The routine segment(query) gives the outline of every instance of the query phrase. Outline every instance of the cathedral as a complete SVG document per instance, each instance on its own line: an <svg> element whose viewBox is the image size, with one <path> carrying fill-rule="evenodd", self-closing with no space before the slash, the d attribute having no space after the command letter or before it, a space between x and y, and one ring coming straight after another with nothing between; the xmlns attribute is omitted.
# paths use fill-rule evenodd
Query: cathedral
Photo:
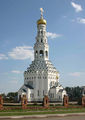
<svg viewBox="0 0 85 120"><path fill-rule="evenodd" d="M33 102L37 101L38 102L42 102L45 95L47 95L49 98L50 102L53 101L63 101L63 98L65 94L66 96L66 92L62 85L60 85L59 80L59 73L53 65L49 59L49 47L46 34L46 26L47 22L46 21L43 17L43 10L41 7L41 16L39 20L37 22L37 32L36 41L34 45L34 61L32 61L32 63L27 69L24 73L24 82L23 86L19 89L18 94L18 100L20 100L23 95L26 95L28 102Z"/></svg>

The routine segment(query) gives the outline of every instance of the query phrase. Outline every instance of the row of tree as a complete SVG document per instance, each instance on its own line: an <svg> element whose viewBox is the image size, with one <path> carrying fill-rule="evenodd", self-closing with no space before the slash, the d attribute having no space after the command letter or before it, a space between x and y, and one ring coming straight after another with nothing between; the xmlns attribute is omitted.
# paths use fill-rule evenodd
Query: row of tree
<svg viewBox="0 0 85 120"><path fill-rule="evenodd" d="M69 101L77 101L81 99L82 95L83 88L78 86L76 87L66 87L65 90L66 90L69 97Z"/></svg>
<svg viewBox="0 0 85 120"><path fill-rule="evenodd" d="M17 102L17 100L18 92L10 92L6 95L4 92L2 95L5 103L6 102Z"/></svg>
<svg viewBox="0 0 85 120"><path fill-rule="evenodd" d="M69 97L69 101L77 101L81 98L82 94L82 89L83 91L82 87L76 86L78 87L66 87L65 90L66 90ZM17 99L18 93L16 92L9 92L7 95L3 94L2 95L4 99L4 101L11 102L9 101L15 102L13 101L17 101Z"/></svg>

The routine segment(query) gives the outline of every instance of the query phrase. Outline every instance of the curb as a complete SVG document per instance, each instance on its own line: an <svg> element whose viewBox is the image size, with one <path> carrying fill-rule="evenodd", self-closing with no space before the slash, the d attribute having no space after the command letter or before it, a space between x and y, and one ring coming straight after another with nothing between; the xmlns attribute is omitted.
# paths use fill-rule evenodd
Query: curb
<svg viewBox="0 0 85 120"><path fill-rule="evenodd" d="M28 118L33 118L38 119L36 118L41 118L54 117L60 117L73 116L80 116L85 115L85 113L69 113L67 114L53 114L39 115L30 115L16 116L0 116L0 119L18 119L25 118L23 119Z"/></svg>

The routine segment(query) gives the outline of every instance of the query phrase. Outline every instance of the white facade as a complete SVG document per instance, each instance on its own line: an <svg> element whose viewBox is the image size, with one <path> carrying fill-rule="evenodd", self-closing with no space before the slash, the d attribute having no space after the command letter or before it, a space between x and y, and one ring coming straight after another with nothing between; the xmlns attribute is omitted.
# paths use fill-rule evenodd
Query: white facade
<svg viewBox="0 0 85 120"><path fill-rule="evenodd" d="M53 86L50 90L49 93L50 91L50 101L60 101L58 102L63 101L63 99L64 95L68 95L67 94L65 90L62 86L62 84L61 86L58 82L57 86Z"/></svg>
<svg viewBox="0 0 85 120"><path fill-rule="evenodd" d="M46 21L44 20L42 14L41 17L37 22L37 32L36 43L34 45L34 61L32 61L32 63L27 69L24 73L24 85L19 89L18 94L18 98L24 94L26 94L28 101L42 101L44 96L44 95L48 95L48 96L51 102L52 101L62 101L63 97L66 93L66 92L63 88L58 85L59 79L59 74L55 67L54 67L49 59L49 47L47 42L46 31ZM55 97L51 98L52 96L50 95L54 94L54 96ZM60 92L58 91L61 90Z"/></svg>

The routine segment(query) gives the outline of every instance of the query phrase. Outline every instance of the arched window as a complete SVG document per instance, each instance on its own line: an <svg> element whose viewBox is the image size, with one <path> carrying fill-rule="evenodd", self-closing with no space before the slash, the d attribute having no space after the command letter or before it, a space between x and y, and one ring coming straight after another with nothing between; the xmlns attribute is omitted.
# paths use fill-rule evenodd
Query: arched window
<svg viewBox="0 0 85 120"><path fill-rule="evenodd" d="M39 89L38 91L38 97L39 95Z"/></svg>
<svg viewBox="0 0 85 120"><path fill-rule="evenodd" d="M36 51L35 54L36 57L38 55L38 51Z"/></svg>
<svg viewBox="0 0 85 120"><path fill-rule="evenodd" d="M41 34L43 34L43 31L41 31Z"/></svg>
<svg viewBox="0 0 85 120"><path fill-rule="evenodd" d="M43 55L43 50L40 50L40 57L44 56Z"/></svg>
<svg viewBox="0 0 85 120"><path fill-rule="evenodd" d="M43 97L44 95L44 89L43 91Z"/></svg>
<svg viewBox="0 0 85 120"><path fill-rule="evenodd" d="M47 58L48 56L48 51L45 51L46 55Z"/></svg>
<svg viewBox="0 0 85 120"><path fill-rule="evenodd" d="M39 39L37 39L37 42L39 42Z"/></svg>
<svg viewBox="0 0 85 120"><path fill-rule="evenodd" d="M43 40L41 37L41 42L42 44Z"/></svg>

